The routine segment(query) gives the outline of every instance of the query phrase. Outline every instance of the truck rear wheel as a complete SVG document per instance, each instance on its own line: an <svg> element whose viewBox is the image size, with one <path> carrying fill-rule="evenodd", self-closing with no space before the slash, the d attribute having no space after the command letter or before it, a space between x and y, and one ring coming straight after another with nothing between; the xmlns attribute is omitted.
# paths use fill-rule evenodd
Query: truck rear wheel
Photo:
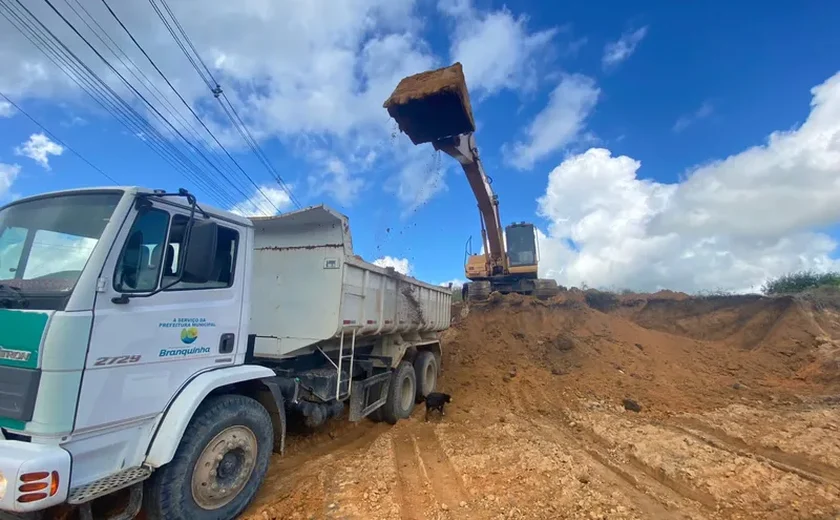
<svg viewBox="0 0 840 520"><path fill-rule="evenodd" d="M273 444L273 429L270 415L256 400L240 395L223 395L209 398L200 406L184 433L173 460L155 472L147 482L144 497L144 507L149 520L214 519L235 518L244 510L253 498L266 473Z"/></svg>
<svg viewBox="0 0 840 520"><path fill-rule="evenodd" d="M414 363L414 367L416 379L416 402L421 402L430 393L434 392L436 385L438 373L438 361L434 353L427 351L420 351L416 357Z"/></svg>
<svg viewBox="0 0 840 520"><path fill-rule="evenodd" d="M402 361L394 371L392 375L387 401L380 409L381 411L379 417L390 424L395 424L399 419L408 418L411 414L415 404L417 383L414 367L406 361Z"/></svg>

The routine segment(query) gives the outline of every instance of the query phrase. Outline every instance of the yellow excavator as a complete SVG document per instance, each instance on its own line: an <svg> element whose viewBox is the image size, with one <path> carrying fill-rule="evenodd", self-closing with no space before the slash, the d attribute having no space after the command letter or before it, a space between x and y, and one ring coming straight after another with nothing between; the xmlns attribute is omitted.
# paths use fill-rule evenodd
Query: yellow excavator
<svg viewBox="0 0 840 520"><path fill-rule="evenodd" d="M403 78L383 106L415 145L427 143L457 160L463 169L477 201L482 223L483 254L466 253L465 276L471 281L464 286L465 299L473 301L486 299L492 292L525 294L548 299L560 292L556 280L538 278L538 239L535 226L525 222L508 225L503 231L499 210L499 201L483 168L475 141L475 126L467 88L461 64L457 62L451 66L424 72Z"/></svg>

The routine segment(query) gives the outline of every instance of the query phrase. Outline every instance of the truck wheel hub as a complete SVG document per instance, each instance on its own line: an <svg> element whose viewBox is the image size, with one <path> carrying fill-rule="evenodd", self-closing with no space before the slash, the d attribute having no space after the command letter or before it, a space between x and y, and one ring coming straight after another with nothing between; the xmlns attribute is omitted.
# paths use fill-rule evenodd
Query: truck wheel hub
<svg viewBox="0 0 840 520"><path fill-rule="evenodd" d="M219 433L205 447L198 459L194 468L191 485L193 498L200 507L207 510L217 509L229 503L242 491L254 469L256 462L257 441L253 431L243 426L232 426Z"/></svg>

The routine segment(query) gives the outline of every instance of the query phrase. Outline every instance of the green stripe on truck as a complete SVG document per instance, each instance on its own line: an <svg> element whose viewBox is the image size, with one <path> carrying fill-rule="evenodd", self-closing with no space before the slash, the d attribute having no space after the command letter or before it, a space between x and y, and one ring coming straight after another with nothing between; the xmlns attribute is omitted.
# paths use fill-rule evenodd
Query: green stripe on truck
<svg viewBox="0 0 840 520"><path fill-rule="evenodd" d="M0 365L22 368L37 368L39 349L44 330L48 320L49 315L43 312L0 309Z"/></svg>
<svg viewBox="0 0 840 520"><path fill-rule="evenodd" d="M24 431L26 424L22 421L5 418L0 417L0 428L2 428L19 431Z"/></svg>

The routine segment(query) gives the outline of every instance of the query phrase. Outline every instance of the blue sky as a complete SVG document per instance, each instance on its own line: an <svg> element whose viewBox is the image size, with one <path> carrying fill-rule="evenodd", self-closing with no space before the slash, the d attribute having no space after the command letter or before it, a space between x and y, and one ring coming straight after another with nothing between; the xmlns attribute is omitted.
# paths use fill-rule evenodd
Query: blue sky
<svg viewBox="0 0 840 520"><path fill-rule="evenodd" d="M764 3L759 10L747 3L623 2L577 3L399 0L354 0L346 2L248 2L211 6L192 0L168 2L278 172L303 205L326 203L350 215L356 252L369 260L381 258L434 283L463 279L464 242L479 235L478 212L465 178L453 160L397 136L381 104L402 76L461 60L471 92L484 165L499 196L503 222L532 221L541 229L542 273L565 284L649 290L667 287L689 291L755 289L767 278L798 269L836 269L840 189L840 79L838 72L840 3ZM4 19L0 18L0 89L59 138L120 183L172 189L185 186L210 203L213 197L177 172L83 93ZM146 1L132 0L110 4L183 96L248 173L283 211L293 207L267 170L250 153ZM106 184L110 181L61 146L36 136L42 130L0 101L0 199L55 189ZM45 5L34 1L31 11L141 113L152 115ZM98 1L89 12L127 53L189 119L189 115ZM242 202L257 193L243 177L230 177L236 186L219 205L251 213L269 208ZM72 13L77 0L54 2L98 48L105 49Z"/></svg>

